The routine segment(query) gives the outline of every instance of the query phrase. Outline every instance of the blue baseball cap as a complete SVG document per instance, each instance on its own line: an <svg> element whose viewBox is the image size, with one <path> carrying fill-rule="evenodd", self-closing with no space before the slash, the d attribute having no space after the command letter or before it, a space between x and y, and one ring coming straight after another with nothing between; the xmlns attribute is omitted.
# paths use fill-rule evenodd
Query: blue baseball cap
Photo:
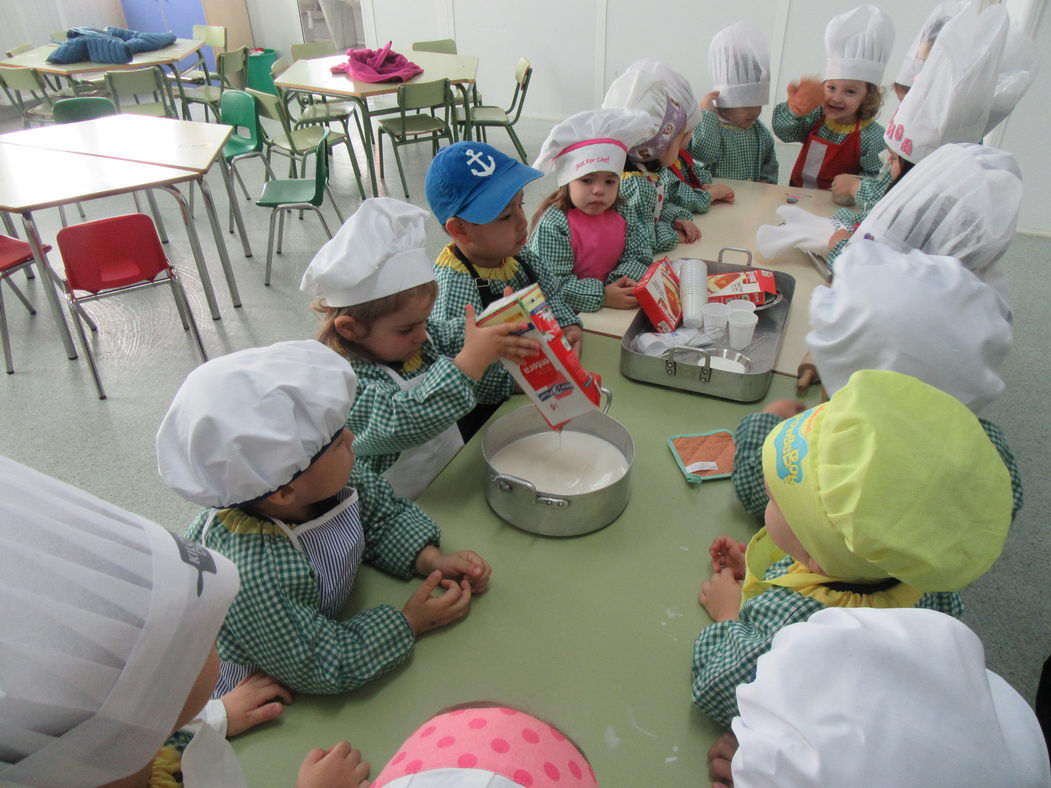
<svg viewBox="0 0 1051 788"><path fill-rule="evenodd" d="M430 208L440 223L444 224L449 218L458 217L475 224L483 224L493 221L527 183L544 176L541 171L525 165L486 143L477 141L461 141L440 150L433 160L426 175L425 189Z"/></svg>

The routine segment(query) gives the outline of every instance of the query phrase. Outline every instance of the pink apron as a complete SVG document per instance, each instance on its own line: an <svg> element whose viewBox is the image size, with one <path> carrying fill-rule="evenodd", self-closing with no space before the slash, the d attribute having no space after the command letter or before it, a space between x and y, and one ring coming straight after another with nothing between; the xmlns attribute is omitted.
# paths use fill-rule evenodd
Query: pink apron
<svg viewBox="0 0 1051 788"><path fill-rule="evenodd" d="M616 266L623 252L625 244L626 221L614 207L598 215L588 215L573 207L567 213L571 246L574 257L573 273L579 278L594 278L604 282L610 273Z"/></svg>

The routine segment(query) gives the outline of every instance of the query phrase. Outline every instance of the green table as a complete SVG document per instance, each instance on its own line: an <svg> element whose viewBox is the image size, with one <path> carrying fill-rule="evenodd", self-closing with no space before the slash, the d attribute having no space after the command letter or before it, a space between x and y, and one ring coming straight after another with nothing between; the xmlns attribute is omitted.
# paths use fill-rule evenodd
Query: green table
<svg viewBox="0 0 1051 788"><path fill-rule="evenodd" d="M707 750L720 731L690 703L690 667L694 638L710 620L695 601L700 583L709 573L708 544L723 533L746 541L756 529L735 499L729 479L691 487L683 481L666 445L671 434L735 428L740 419L763 404L741 404L634 382L619 375L619 341L588 333L583 356L585 367L600 374L615 395L610 415L622 422L633 436L637 452L628 507L618 520L599 532L572 539L539 538L504 523L487 507L483 492L484 467L477 435L432 484L419 503L442 526L444 550L473 548L493 564L490 591L475 600L467 620L421 638L411 661L379 680L345 696L298 698L281 720L233 741L252 786L292 785L299 762L309 749L347 739L372 763L374 777L406 737L425 719L444 706L471 700L496 700L522 707L557 724L580 744L604 786L685 786L705 783ZM415 587L363 567L346 613L383 603L401 606ZM766 401L794 396L794 379L776 374ZM522 395L505 404L500 412L527 404Z"/></svg>

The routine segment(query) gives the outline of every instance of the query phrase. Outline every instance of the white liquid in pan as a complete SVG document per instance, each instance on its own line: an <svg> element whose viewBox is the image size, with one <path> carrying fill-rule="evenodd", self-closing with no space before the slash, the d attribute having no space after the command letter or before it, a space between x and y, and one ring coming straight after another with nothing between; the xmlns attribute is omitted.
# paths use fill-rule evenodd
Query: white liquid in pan
<svg viewBox="0 0 1051 788"><path fill-rule="evenodd" d="M613 484L627 473L628 463L621 451L605 440L589 434L565 430L561 432L548 431L523 437L503 448L492 458L491 465L498 472L518 477L532 482L539 491L553 494L570 495L592 492Z"/></svg>
<svg viewBox="0 0 1051 788"><path fill-rule="evenodd" d="M724 370L736 373L746 373L745 365L742 362L718 356L711 356L711 368Z"/></svg>

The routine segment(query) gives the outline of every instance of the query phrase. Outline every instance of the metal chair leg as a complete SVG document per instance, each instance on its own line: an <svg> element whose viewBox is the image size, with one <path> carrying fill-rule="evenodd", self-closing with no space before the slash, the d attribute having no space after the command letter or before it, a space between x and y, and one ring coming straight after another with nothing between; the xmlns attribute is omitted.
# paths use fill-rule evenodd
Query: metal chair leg
<svg viewBox="0 0 1051 788"><path fill-rule="evenodd" d="M330 240L333 237L328 225L319 207L313 207L313 209L317 214L328 237Z"/></svg>
<svg viewBox="0 0 1051 788"><path fill-rule="evenodd" d="M35 315L36 311L32 304L17 286L8 278L1 281L6 281L9 286L31 315Z"/></svg>
<svg viewBox="0 0 1051 788"><path fill-rule="evenodd" d="M506 128L511 140L523 162L529 165L526 152L512 126L507 126Z"/></svg>
<svg viewBox="0 0 1051 788"><path fill-rule="evenodd" d="M87 337L84 332L83 325L81 321L81 310L75 302L67 301L71 315L72 321L75 325L82 349L87 359L95 384L100 399L106 399L106 395L103 388L96 362L90 348Z"/></svg>
<svg viewBox="0 0 1051 788"><path fill-rule="evenodd" d="M79 215L82 220L86 220L86 214L80 202L75 203L78 210Z"/></svg>
<svg viewBox="0 0 1051 788"><path fill-rule="evenodd" d="M333 206L341 225L345 221L333 194L328 184L326 184L325 188L328 195L329 199Z"/></svg>
<svg viewBox="0 0 1051 788"><path fill-rule="evenodd" d="M207 362L208 357L187 297L181 282L173 268L170 274L170 282L175 300L184 324L184 330L188 326L196 342L202 362Z"/></svg>
<svg viewBox="0 0 1051 788"><path fill-rule="evenodd" d="M283 245L283 236L285 216L286 210L281 210L278 221L278 229L277 246L276 250L277 254L281 254Z"/></svg>
<svg viewBox="0 0 1051 788"><path fill-rule="evenodd" d="M399 174L406 199L409 199L409 193L399 152L397 141L392 138L391 140L398 168Z"/></svg>
<svg viewBox="0 0 1051 788"><path fill-rule="evenodd" d="M92 332L97 332L98 328L95 322L91 318L81 304L77 303L75 306L80 315L81 319L88 324L89 327Z"/></svg>
<svg viewBox="0 0 1051 788"><path fill-rule="evenodd" d="M14 373L11 347L5 309L2 294L2 287L0 287L0 341L2 341L2 345L7 375Z"/></svg>
<svg viewBox="0 0 1051 788"><path fill-rule="evenodd" d="M267 260L266 265L264 282L265 286L270 286L275 227L275 223L278 213L283 210L279 207L273 209L271 215L269 225Z"/></svg>
<svg viewBox="0 0 1051 788"><path fill-rule="evenodd" d="M63 228L67 227L68 223L66 215L64 210L64 206L58 206L60 218L61 223Z"/></svg>

